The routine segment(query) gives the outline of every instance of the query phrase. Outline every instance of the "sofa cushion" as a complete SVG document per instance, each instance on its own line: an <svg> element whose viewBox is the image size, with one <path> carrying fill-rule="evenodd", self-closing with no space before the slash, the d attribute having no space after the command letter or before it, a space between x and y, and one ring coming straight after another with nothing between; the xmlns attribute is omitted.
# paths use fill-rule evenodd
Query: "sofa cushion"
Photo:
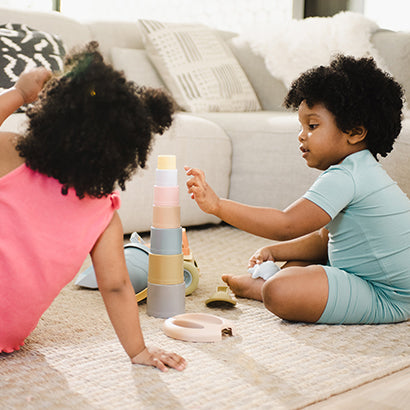
<svg viewBox="0 0 410 410"><path fill-rule="evenodd" d="M165 86L158 74L156 70L152 65L145 50L114 47L111 51L111 58L115 69L123 71L127 79L134 82L139 85L143 86L147 86L155 88L165 88Z"/></svg>
<svg viewBox="0 0 410 410"><path fill-rule="evenodd" d="M234 37L226 42L237 59L252 85L257 95L263 110L284 111L283 102L287 93L287 90L284 84L281 80L274 77L272 75L267 68L264 59L253 51L250 46L249 43L240 37Z"/></svg>
<svg viewBox="0 0 410 410"><path fill-rule="evenodd" d="M98 42L100 47L99 48L107 62L112 62L111 57L112 55L111 50L115 47L133 49L144 49L144 45L142 37L139 32L135 21L105 21L93 21L88 23L87 26L91 35L92 39Z"/></svg>
<svg viewBox="0 0 410 410"><path fill-rule="evenodd" d="M220 125L231 138L233 149L229 199L251 205L273 207L279 209L284 209L304 194L320 173L317 169L307 167L299 149L298 135L300 128L297 114L292 112L261 111L244 115L239 113L203 113L198 115Z"/></svg>
<svg viewBox="0 0 410 410"><path fill-rule="evenodd" d="M410 154L410 111L405 111L405 116L402 122L402 130L393 147L393 151L385 158L381 158L380 161L387 172L392 178L407 195L410 199L410 160L409 162Z"/></svg>
<svg viewBox="0 0 410 410"><path fill-rule="evenodd" d="M140 20L140 28L143 34L147 51L150 58L173 96L182 109L192 112L215 111L253 111L260 110L260 105L253 89L242 69L227 45L214 30L199 24L182 24L164 23L151 20Z"/></svg>
<svg viewBox="0 0 410 410"><path fill-rule="evenodd" d="M410 32L397 32L386 30L379 30L374 33L371 40L377 50L385 62L390 72L394 77L404 88L407 102L409 103L410 99Z"/></svg>
<svg viewBox="0 0 410 410"><path fill-rule="evenodd" d="M52 71L63 71L63 59L65 54L65 50L62 42L57 36L31 28L24 24L15 24L9 23L4 25L0 25L0 47L1 51L0 58L0 92L10 88L18 79L20 74L24 71L38 66L42 66ZM19 109L24 111L24 106Z"/></svg>

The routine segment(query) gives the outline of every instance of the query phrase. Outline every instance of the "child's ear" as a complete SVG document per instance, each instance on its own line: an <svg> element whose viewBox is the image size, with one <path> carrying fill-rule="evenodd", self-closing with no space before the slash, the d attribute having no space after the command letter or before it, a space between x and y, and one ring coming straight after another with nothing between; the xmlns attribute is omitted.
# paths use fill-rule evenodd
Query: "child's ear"
<svg viewBox="0 0 410 410"><path fill-rule="evenodd" d="M357 126L348 132L348 143L352 145L362 142L365 138L367 134L367 130L365 127L361 126Z"/></svg>

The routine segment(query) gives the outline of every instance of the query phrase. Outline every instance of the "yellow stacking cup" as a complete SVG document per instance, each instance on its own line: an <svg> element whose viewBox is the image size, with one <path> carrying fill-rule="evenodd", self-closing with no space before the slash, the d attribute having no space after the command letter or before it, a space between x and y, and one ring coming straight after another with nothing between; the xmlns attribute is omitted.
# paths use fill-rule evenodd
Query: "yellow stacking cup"
<svg viewBox="0 0 410 410"><path fill-rule="evenodd" d="M184 282L183 259L183 253L175 255L171 255L149 254L149 258L148 281L153 284L166 285L173 285L180 284Z"/></svg>
<svg viewBox="0 0 410 410"><path fill-rule="evenodd" d="M174 155L158 155L157 162L157 168L160 169L176 169L176 156Z"/></svg>

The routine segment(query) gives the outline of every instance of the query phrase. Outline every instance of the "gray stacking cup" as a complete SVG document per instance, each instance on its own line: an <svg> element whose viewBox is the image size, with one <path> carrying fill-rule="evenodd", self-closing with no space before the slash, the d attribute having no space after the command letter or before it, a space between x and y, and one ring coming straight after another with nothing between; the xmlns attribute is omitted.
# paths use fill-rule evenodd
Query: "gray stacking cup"
<svg viewBox="0 0 410 410"><path fill-rule="evenodd" d="M173 285L159 285L148 282L147 293L147 315L159 318L168 318L180 314L185 313L185 283Z"/></svg>
<svg viewBox="0 0 410 410"><path fill-rule="evenodd" d="M151 253L155 254L170 255L176 255L182 253L182 227L169 229L164 229L152 227L151 228L150 247Z"/></svg>

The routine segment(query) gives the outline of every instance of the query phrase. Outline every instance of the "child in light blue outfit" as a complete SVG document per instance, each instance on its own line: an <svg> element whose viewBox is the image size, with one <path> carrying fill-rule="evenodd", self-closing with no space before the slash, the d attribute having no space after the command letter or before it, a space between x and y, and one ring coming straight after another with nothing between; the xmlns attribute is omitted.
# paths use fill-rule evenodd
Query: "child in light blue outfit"
<svg viewBox="0 0 410 410"><path fill-rule="evenodd" d="M410 215L409 200L367 149L348 156L341 164L329 167L316 181L304 196L327 212L333 219L325 226L329 232L328 252L329 264L324 266L329 284L329 295L327 305L319 321L323 323L372 323L393 322L406 320L410 313L410 265Z"/></svg>
<svg viewBox="0 0 410 410"><path fill-rule="evenodd" d="M254 234L281 241L256 251L249 261L249 269L269 261L286 261L281 270L269 277L223 275L222 279L227 283L236 295L261 300L270 311L282 318L293 321L357 324L404 322L410 318L410 200L378 163L377 155L385 156L393 149L393 144L401 129L403 91L398 83L387 74L378 69L371 58L356 59L339 55L327 66L318 67L304 73L293 83L285 101L285 107L298 109L301 130L299 136L300 150L307 165L324 171L302 198L283 211L269 208L253 207L219 198L206 182L203 171L187 168L187 174L193 177L187 182L188 191L204 211L215 215L230 224Z"/></svg>

